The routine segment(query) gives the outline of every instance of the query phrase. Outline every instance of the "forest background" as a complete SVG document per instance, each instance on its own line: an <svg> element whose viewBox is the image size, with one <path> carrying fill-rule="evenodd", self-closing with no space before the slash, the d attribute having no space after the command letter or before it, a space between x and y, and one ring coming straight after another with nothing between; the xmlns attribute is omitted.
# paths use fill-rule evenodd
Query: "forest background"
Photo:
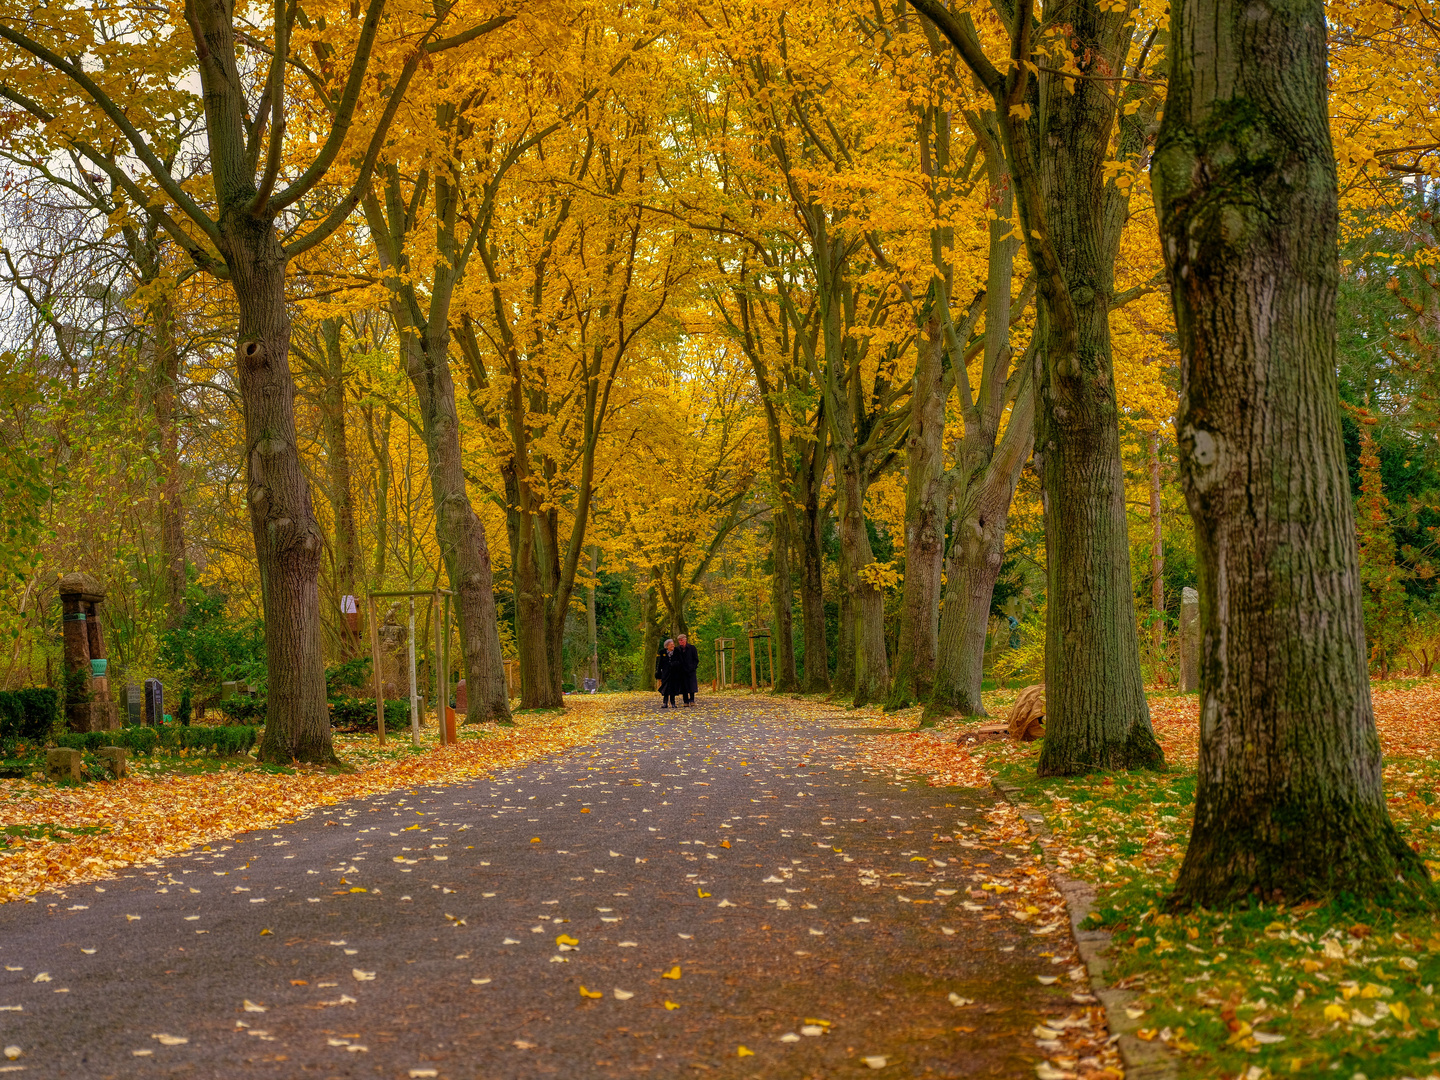
<svg viewBox="0 0 1440 1080"><path fill-rule="evenodd" d="M369 642L346 627L343 596L450 585L444 508L466 497L488 537L501 650L525 667L530 704L593 673L603 689L648 687L657 642L683 630L699 641L702 682L713 676L715 638L737 637L747 682L746 629L770 628L782 687L855 695L856 628L878 604L893 702L930 694L910 680L907 606L924 586L964 623L940 648L968 653L990 679L1040 681L1043 669L1047 558L1029 407L1035 295L993 107L931 26L902 4L637 4L603 1L529 6L387 4L353 101L340 88L366 32L358 5L236 5L235 61L255 123L247 154L272 153L271 183L298 193L275 220L286 241L330 230L294 255L285 278L299 456L320 539L318 611L332 680L360 684ZM236 374L237 293L193 255L208 238L174 208L188 197L210 212L212 162L183 7L116 3L41 14L92 43L91 73L176 180L167 189L86 98L18 48L0 52L4 313L0 381L0 689L60 683L59 575L81 569L104 581L112 685L156 675L209 701L232 679L266 690L262 582L246 500L246 417ZM1433 558L1440 519L1435 393L1440 281L1436 275L1437 25L1434 5L1331 4L1332 132L1339 158L1343 225L1338 386L1358 525L1372 673L1430 672L1440 647ZM1166 7L1139 3L1104 176L1123 223L1109 312L1134 598L1146 683L1174 684L1180 591L1195 584L1191 524L1176 477L1176 342L1148 182L1149 154L1165 93ZM437 369L452 382L461 487L445 487ZM428 608L416 628L424 692L433 676ZM995 10L972 9L987 42L1004 33ZM295 62L274 67L277 10ZM266 94L288 102L266 140ZM934 582L915 567L927 532Z"/></svg>

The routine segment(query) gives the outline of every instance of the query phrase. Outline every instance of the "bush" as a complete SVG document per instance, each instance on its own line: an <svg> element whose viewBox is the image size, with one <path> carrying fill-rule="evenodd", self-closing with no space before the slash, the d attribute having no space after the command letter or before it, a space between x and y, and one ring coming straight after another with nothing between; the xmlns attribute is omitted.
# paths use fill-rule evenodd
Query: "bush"
<svg viewBox="0 0 1440 1080"><path fill-rule="evenodd" d="M181 726L189 727L192 716L191 690L187 685L182 691L181 700L175 717Z"/></svg>
<svg viewBox="0 0 1440 1080"><path fill-rule="evenodd" d="M50 738L60 719L60 700L58 691L51 688L31 688L0 693L0 741L23 740L42 742Z"/></svg>
<svg viewBox="0 0 1440 1080"><path fill-rule="evenodd" d="M152 755L157 749L207 751L222 756L246 754L255 745L259 727L247 725L232 726L204 726L155 728L151 727L134 727L105 732L71 733L62 734L56 739L57 745L92 753L104 746L123 747L136 754Z"/></svg>
<svg viewBox="0 0 1440 1080"><path fill-rule="evenodd" d="M375 699L353 698L332 698L329 703L332 729L344 731L375 731ZM403 701L386 701L384 707L386 732L401 730L409 726L410 713L408 703Z"/></svg>
<svg viewBox="0 0 1440 1080"><path fill-rule="evenodd" d="M218 703L218 709L229 719L237 723L245 723L264 724L266 711L266 702L264 698L256 698L240 695L235 695Z"/></svg>

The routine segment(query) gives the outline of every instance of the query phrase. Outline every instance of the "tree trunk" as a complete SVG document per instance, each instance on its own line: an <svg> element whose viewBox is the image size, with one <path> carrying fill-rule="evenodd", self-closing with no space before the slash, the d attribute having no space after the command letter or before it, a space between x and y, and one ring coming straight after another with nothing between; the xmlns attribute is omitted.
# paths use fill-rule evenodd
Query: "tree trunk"
<svg viewBox="0 0 1440 1080"><path fill-rule="evenodd" d="M772 631L779 667L772 675L775 692L794 692L799 689L793 639L793 596L794 588L790 563L792 540L793 511L789 506L777 505L772 510L773 531L772 538L772 605L774 620ZM781 503L785 496L777 490L776 501Z"/></svg>
<svg viewBox="0 0 1440 1080"><path fill-rule="evenodd" d="M318 575L322 546L298 449L294 410L294 383L289 364L290 323L285 298L285 257L272 223L253 219L241 208L230 208L220 217L224 252L239 308L236 371L245 411L247 497L260 575L267 655L267 714L259 755L263 762L334 762L324 672L318 588Z"/></svg>
<svg viewBox="0 0 1440 1080"><path fill-rule="evenodd" d="M1066 354L1042 320L1042 347L1050 354L1041 377L1036 456L1041 458L1047 558L1046 731L1038 764L1039 776L1072 775L1095 770L1163 766L1163 755L1153 733L1141 675L1129 553L1128 527L1106 303L1076 304L1081 317L1079 353ZM1089 267L1092 276L1110 278L1109 267Z"/></svg>
<svg viewBox="0 0 1440 1080"><path fill-rule="evenodd" d="M419 404L436 515L436 537L451 586L456 595L467 692L466 724L511 721L499 638L492 570L484 528L468 497L460 450L454 387L448 363L448 328L442 327L421 340L410 327L400 328L401 350Z"/></svg>
<svg viewBox="0 0 1440 1080"><path fill-rule="evenodd" d="M832 696L847 697L853 695L855 683L855 622L853 596L846 584L846 576L842 557L838 595L838 624L835 673L831 684Z"/></svg>
<svg viewBox="0 0 1440 1080"><path fill-rule="evenodd" d="M587 604L588 642L590 651L589 668L589 677L599 683L598 654L598 638L596 592L600 554L599 545L591 545L591 582L587 590Z"/></svg>
<svg viewBox="0 0 1440 1080"><path fill-rule="evenodd" d="M1200 603L1200 746L1194 827L1172 901L1178 906L1222 907L1252 897L1296 903L1343 893L1390 902L1431 894L1425 864L1396 831L1387 813L1367 674L1355 523L1341 437L1335 376L1338 207L1326 88L1326 19L1320 0L1282 6L1227 0L1184 0L1175 6L1168 98L1152 173L1181 349L1180 409L1177 419L1181 479L1196 530Z"/></svg>
<svg viewBox="0 0 1440 1080"><path fill-rule="evenodd" d="M654 669L655 661L662 638L657 612L657 586L658 572L652 568L646 587L642 607L642 639L640 665L632 682L634 690L655 690Z"/></svg>
<svg viewBox="0 0 1440 1080"><path fill-rule="evenodd" d="M1037 397L1036 450L1042 478L1047 553L1046 732L1038 765L1039 775L1071 775L1092 770L1163 766L1163 756L1151 726L1140 667L1109 319L1126 199L1103 176L1116 120L1115 99L1107 83L1078 79L1072 92L1060 75L1046 75L1040 83L1039 115L1044 125L1027 153L1027 183L1037 183L1028 170L1038 168L1038 208L1021 199L1023 227L1036 229L1035 210L1041 211L1055 262L1040 278L1041 316L1036 329L1041 359ZM1090 64L1121 71L1133 27L1122 14L1103 12L1089 2L1076 6L1073 40Z"/></svg>
<svg viewBox="0 0 1440 1080"><path fill-rule="evenodd" d="M845 453L837 448L835 466L837 481L841 547L844 553L845 579L843 583L850 598L853 642L853 708L883 700L889 684L884 631L884 600L882 587L866 578L866 571L874 562L863 511L866 485L858 455Z"/></svg>
<svg viewBox="0 0 1440 1080"><path fill-rule="evenodd" d="M159 441L161 551L164 564L167 610L166 627L177 628L184 619L187 576L179 446L179 428L176 417L178 396L179 356L175 335L173 294L158 282L151 287L163 289L158 301L151 306L149 314L154 339L155 387L153 406Z"/></svg>
<svg viewBox="0 0 1440 1080"><path fill-rule="evenodd" d="M818 493L812 490L801 509L800 528L796 546L801 565L801 610L804 647L804 693L827 693L831 687L823 589L823 549L821 543L822 512L818 500Z"/></svg>
<svg viewBox="0 0 1440 1080"><path fill-rule="evenodd" d="M1005 530L1020 472L1028 457L1032 439L1027 433L1033 425L1033 395L1027 394L1014 408L1010 423L1017 426L1013 434L1023 446L1012 454L998 454L973 497L964 499L966 505L957 513L946 569L946 586L939 631L941 664L921 724L927 727L946 715L987 716L982 700L985 646L994 588L1003 563Z"/></svg>
<svg viewBox="0 0 1440 1080"><path fill-rule="evenodd" d="M388 409L382 409L377 419L371 410L366 412L367 434L374 459L375 538L371 580L377 589L382 588L385 577L389 534L389 492L391 472L391 463L389 449L391 414Z"/></svg>
<svg viewBox="0 0 1440 1080"><path fill-rule="evenodd" d="M365 654L365 647L358 631L352 632L340 598L347 595L355 596L358 608L357 578L361 577L359 543L356 526L346 414L345 374L340 321L334 318L322 320L321 335L325 349L326 378L319 397L320 410L327 449L326 466L334 513L335 605L343 661Z"/></svg>
<svg viewBox="0 0 1440 1080"><path fill-rule="evenodd" d="M911 420L906 445L907 480L905 522L905 571L895 669L886 701L886 709L902 709L929 698L936 674L946 502L942 480L946 392L943 365L945 343L939 313L931 311L919 346L911 400ZM947 304L943 289L932 289L932 304Z"/></svg>
<svg viewBox="0 0 1440 1080"><path fill-rule="evenodd" d="M1158 661L1163 646L1164 636L1164 567L1161 505L1160 440L1158 429L1150 435L1149 490L1152 537L1151 553L1153 646Z"/></svg>

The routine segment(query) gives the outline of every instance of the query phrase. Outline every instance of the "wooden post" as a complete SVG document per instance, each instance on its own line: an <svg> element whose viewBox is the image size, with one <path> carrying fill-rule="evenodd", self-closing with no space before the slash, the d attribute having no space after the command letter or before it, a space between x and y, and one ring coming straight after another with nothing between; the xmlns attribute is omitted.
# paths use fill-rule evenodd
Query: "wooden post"
<svg viewBox="0 0 1440 1080"><path fill-rule="evenodd" d="M754 634L748 636L751 672L752 692L758 691L758 686L754 645Z"/></svg>
<svg viewBox="0 0 1440 1080"><path fill-rule="evenodd" d="M386 741L380 646L379 639L376 600L371 594L368 598L368 610L372 655L372 669L377 721L377 737L379 745L384 746Z"/></svg>

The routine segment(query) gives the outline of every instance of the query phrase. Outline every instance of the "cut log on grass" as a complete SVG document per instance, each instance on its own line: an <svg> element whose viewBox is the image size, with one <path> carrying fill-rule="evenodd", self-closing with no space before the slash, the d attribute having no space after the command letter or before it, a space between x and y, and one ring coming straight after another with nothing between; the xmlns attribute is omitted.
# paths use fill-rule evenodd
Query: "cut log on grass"
<svg viewBox="0 0 1440 1080"><path fill-rule="evenodd" d="M1044 734L1045 702L1045 685L1042 683L1023 689L1019 695L1009 717L1007 728L1009 736L1016 741L1027 742L1040 738Z"/></svg>

